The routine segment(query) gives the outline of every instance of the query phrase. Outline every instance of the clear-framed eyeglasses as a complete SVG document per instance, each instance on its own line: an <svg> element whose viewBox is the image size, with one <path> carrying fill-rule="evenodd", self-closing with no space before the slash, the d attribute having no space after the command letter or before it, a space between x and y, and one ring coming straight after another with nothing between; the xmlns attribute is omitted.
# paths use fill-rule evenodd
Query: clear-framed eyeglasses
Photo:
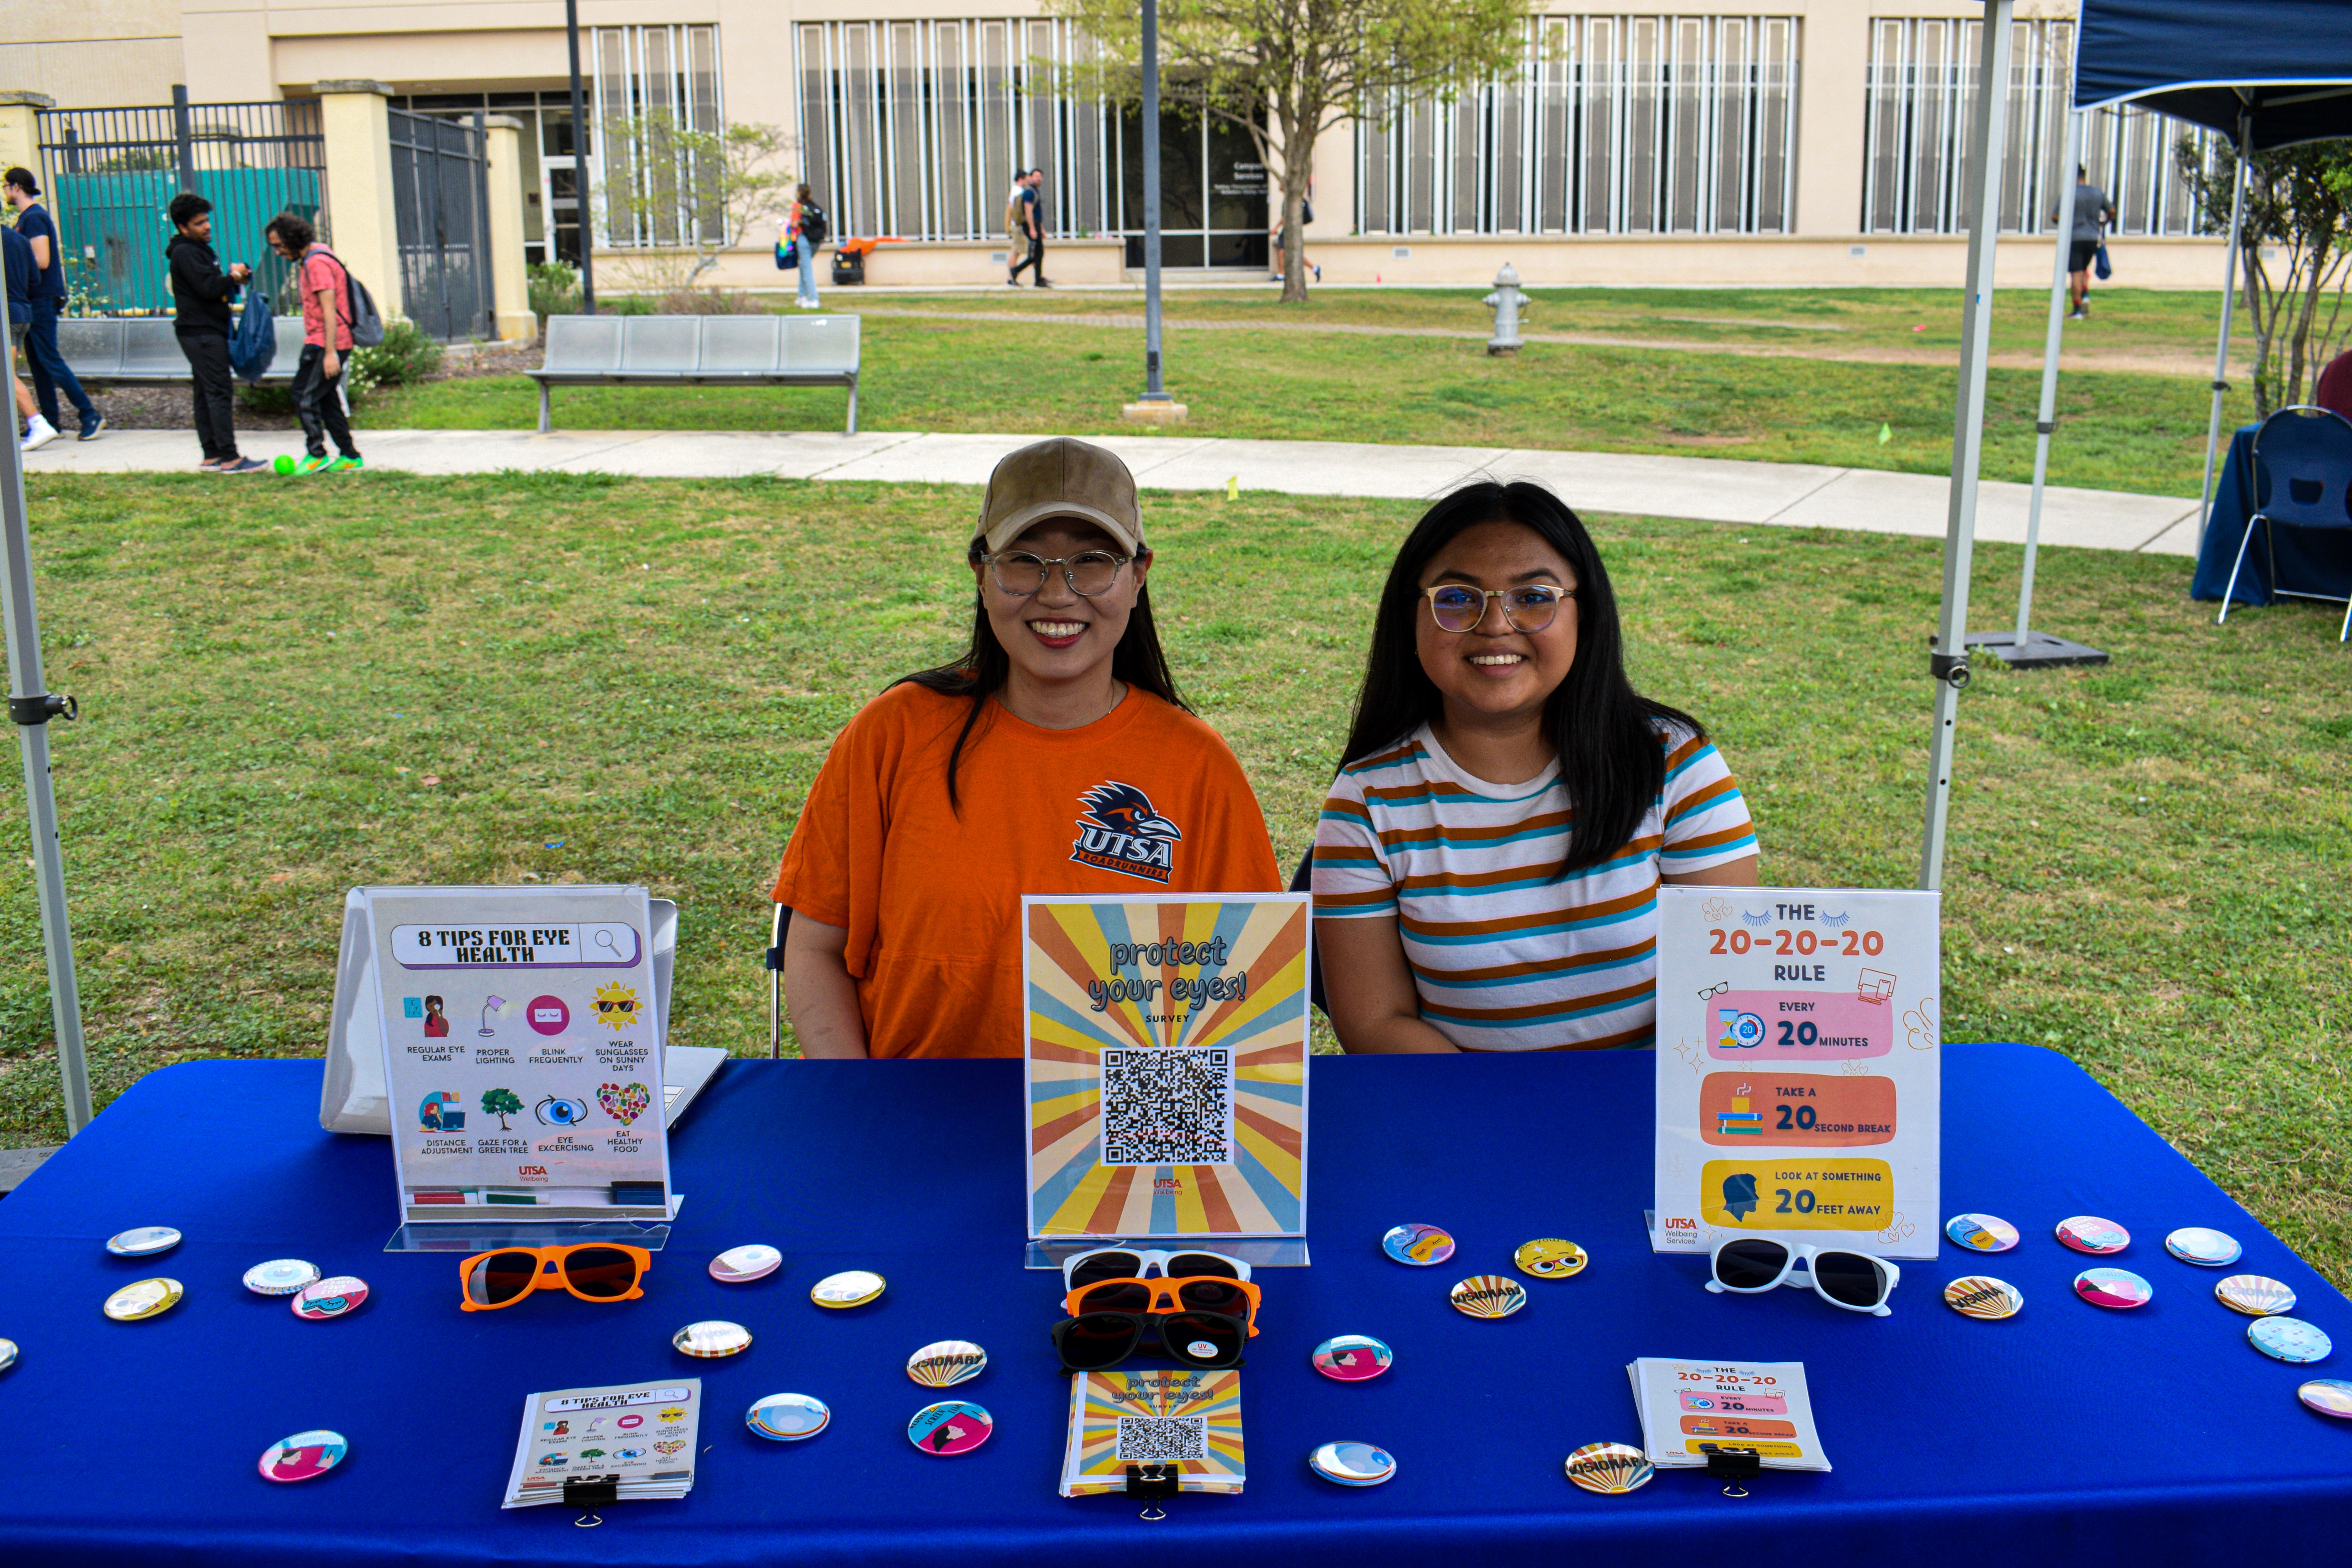
<svg viewBox="0 0 2352 1568"><path fill-rule="evenodd" d="M1423 589L1439 629L1456 634L1473 631L1485 617L1488 601L1500 600L1506 622L1512 629L1528 635L1541 632L1552 625L1563 600L1573 597L1573 591L1552 584L1532 584L1498 590L1482 590L1450 582Z"/></svg>
<svg viewBox="0 0 2352 1568"><path fill-rule="evenodd" d="M1043 590L1050 570L1059 567L1068 586L1078 595L1092 597L1108 592L1115 583L1121 569L1136 558L1097 549L1062 558L1045 558L1026 550L994 552L985 557L996 586L1009 595L1026 596Z"/></svg>

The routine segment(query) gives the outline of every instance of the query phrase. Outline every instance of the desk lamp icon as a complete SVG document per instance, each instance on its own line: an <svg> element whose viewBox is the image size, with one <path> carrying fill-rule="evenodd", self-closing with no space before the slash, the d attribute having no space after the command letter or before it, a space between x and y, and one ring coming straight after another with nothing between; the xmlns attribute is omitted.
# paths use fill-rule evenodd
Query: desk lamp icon
<svg viewBox="0 0 2352 1568"><path fill-rule="evenodd" d="M494 1011L502 1010L507 1004L504 998L492 994L488 996L482 1008L478 1034L482 1037L494 1037L496 1032L489 1026L489 1015Z"/></svg>

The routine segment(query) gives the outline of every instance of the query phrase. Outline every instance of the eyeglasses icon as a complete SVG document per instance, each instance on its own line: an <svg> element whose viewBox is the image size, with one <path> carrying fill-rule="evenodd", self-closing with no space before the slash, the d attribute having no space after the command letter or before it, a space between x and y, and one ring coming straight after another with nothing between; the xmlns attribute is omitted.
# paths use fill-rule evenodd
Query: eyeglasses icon
<svg viewBox="0 0 2352 1568"><path fill-rule="evenodd" d="M1697 994L1698 999L1705 1000L1725 993L1730 988L1727 981L1701 990Z"/></svg>

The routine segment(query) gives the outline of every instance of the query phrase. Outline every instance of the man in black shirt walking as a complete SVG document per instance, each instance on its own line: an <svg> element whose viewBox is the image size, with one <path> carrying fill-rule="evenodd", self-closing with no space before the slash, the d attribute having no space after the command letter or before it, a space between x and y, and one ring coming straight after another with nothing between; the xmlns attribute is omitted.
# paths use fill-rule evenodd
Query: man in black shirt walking
<svg viewBox="0 0 2352 1568"><path fill-rule="evenodd" d="M199 471L246 473L261 471L265 465L238 454L235 438L229 346L232 321L227 301L251 277L251 268L241 262L222 270L211 244L211 203L194 193L182 193L172 200L167 213L177 232L167 247L170 280L176 300L175 335L192 370L194 422L204 454Z"/></svg>

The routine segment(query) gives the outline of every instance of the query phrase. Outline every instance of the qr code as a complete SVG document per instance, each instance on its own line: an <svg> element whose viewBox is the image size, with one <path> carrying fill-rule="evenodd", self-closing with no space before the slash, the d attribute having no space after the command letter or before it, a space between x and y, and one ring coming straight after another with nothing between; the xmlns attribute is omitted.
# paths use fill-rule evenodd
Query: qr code
<svg viewBox="0 0 2352 1568"><path fill-rule="evenodd" d="M1168 1463L1207 1459L1206 1416L1163 1417L1119 1415L1115 1457L1118 1463Z"/></svg>
<svg viewBox="0 0 2352 1568"><path fill-rule="evenodd" d="M1171 1047L1152 1049L1110 1048L1101 1053L1102 1162L1107 1167L1233 1163L1233 1054L1225 1047Z"/></svg>

